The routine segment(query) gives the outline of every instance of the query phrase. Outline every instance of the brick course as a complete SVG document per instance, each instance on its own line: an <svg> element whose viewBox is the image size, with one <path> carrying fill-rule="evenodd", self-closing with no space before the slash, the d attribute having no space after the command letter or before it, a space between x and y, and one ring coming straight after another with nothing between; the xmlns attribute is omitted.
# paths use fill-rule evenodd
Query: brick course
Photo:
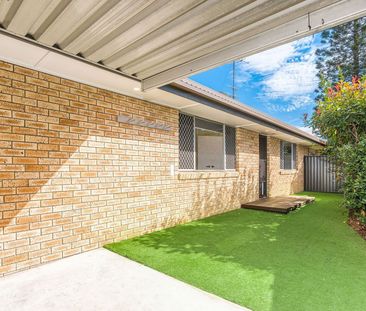
<svg viewBox="0 0 366 311"><path fill-rule="evenodd" d="M179 172L170 177L170 165L178 166L178 111L173 109L43 73L0 61L0 275L6 274L93 249L113 241L117 241L177 224L239 208L241 203L258 199L258 134L244 129L237 129L237 167L236 171L216 172ZM116 117L123 114L169 125L173 130L166 131L119 123ZM289 186L278 189L272 186L271 194L297 191L302 190L301 174L283 182ZM276 156L272 155L270 168L278 173L279 169L275 166ZM275 145L280 142L272 140L272 154L277 152ZM270 176L272 185L277 177L283 179L281 175Z"/></svg>

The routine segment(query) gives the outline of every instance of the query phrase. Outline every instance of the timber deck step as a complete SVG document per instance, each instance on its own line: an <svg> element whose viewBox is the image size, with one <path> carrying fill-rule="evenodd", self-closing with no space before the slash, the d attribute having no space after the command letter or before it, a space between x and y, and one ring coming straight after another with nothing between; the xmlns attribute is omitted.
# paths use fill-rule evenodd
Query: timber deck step
<svg viewBox="0 0 366 311"><path fill-rule="evenodd" d="M314 201L315 199L314 197L306 196L279 196L277 197L273 197L261 199L252 202L246 203L241 205L242 208L260 210L274 212L287 214L289 212Z"/></svg>

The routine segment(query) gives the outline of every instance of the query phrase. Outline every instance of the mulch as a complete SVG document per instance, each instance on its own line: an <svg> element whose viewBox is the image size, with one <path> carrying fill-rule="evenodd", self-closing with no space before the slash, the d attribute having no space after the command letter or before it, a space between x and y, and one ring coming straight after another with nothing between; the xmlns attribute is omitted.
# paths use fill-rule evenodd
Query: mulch
<svg viewBox="0 0 366 311"><path fill-rule="evenodd" d="M366 240L366 225L361 223L357 218L356 216L352 215L352 213L349 214L351 214L347 222L358 234Z"/></svg>

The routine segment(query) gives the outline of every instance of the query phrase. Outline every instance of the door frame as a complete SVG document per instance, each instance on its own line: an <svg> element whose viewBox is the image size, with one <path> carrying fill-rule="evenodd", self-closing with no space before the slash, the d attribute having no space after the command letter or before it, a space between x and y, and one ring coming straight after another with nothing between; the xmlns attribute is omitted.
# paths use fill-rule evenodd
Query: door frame
<svg viewBox="0 0 366 311"><path fill-rule="evenodd" d="M260 134L258 139L259 147L259 155L258 153L259 161L259 168L258 166L259 172L259 198L266 198L268 195L268 175L267 154L267 148L268 144L267 140L267 136L261 135ZM265 167L265 177L263 181L261 178L261 167L264 163Z"/></svg>

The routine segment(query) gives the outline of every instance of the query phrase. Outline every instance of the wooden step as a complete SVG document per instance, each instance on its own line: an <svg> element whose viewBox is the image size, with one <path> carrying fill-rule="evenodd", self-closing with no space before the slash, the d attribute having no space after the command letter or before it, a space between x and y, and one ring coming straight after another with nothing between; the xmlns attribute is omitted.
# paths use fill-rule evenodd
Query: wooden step
<svg viewBox="0 0 366 311"><path fill-rule="evenodd" d="M242 208L260 210L281 213L286 214L293 210L303 206L314 201L315 199L314 197L302 196L282 196L280 197L274 197L262 199L247 203L241 205Z"/></svg>

